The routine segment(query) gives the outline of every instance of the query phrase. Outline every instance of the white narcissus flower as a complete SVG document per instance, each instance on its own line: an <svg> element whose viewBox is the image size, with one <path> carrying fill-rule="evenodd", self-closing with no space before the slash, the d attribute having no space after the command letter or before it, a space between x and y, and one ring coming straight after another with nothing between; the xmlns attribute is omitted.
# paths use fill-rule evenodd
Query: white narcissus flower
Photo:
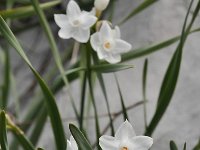
<svg viewBox="0 0 200 150"><path fill-rule="evenodd" d="M100 11L102 11L106 9L110 1L111 0L95 0L94 4L96 9Z"/></svg>
<svg viewBox="0 0 200 150"><path fill-rule="evenodd" d="M151 137L145 136L136 136L136 135L133 128L131 124L126 120L118 129L115 135L115 137L104 135L98 140L100 141L99 143L102 149L103 150L147 150L151 147L153 143L153 139Z"/></svg>
<svg viewBox="0 0 200 150"><path fill-rule="evenodd" d="M94 33L91 37L91 40L90 40L92 48L97 52L99 59L104 59L110 63L117 63L121 61L121 55L119 54L127 52L131 49L132 45L127 42L121 39L120 31L119 27L115 27L115 29L112 29L106 21L103 21L102 25L99 31L99 32Z"/></svg>
<svg viewBox="0 0 200 150"><path fill-rule="evenodd" d="M76 142L74 138L72 137L74 136L70 136L70 140L71 141L67 140L67 150L78 150L78 147Z"/></svg>
<svg viewBox="0 0 200 150"><path fill-rule="evenodd" d="M64 14L55 14L54 17L56 24L62 29L60 29L58 34L61 38L66 39L73 38L79 42L84 43L85 43L89 40L90 34L90 27L91 27L96 23L97 19L92 13L84 11L81 11L80 7L78 5L74 0L70 0L67 7L66 15Z"/></svg>

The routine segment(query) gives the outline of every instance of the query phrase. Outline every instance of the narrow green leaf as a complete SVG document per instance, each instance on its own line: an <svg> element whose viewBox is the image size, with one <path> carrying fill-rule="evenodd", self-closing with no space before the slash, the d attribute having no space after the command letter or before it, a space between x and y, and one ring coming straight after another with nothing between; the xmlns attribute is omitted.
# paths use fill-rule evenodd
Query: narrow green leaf
<svg viewBox="0 0 200 150"><path fill-rule="evenodd" d="M45 150L42 148L37 148L37 150Z"/></svg>
<svg viewBox="0 0 200 150"><path fill-rule="evenodd" d="M69 128L71 132L72 135L77 143L78 146L80 150L92 150L92 147L91 146L83 134L82 132L81 134L81 132L77 127L72 124L69 124Z"/></svg>
<svg viewBox="0 0 200 150"><path fill-rule="evenodd" d="M31 6L25 6L17 8L14 8L6 10L2 10L0 11L0 15L5 19L9 18L12 19L20 18L24 17L28 17L36 14L34 10L33 6L29 5ZM48 2L41 4L40 5L41 9L48 9L57 5L61 3L61 1L60 0L56 0L54 1Z"/></svg>
<svg viewBox="0 0 200 150"><path fill-rule="evenodd" d="M0 113L0 146L2 150L8 150L9 149L8 146L7 137L6 122L6 118L5 113L6 112L2 111Z"/></svg>
<svg viewBox="0 0 200 150"><path fill-rule="evenodd" d="M156 52L173 44L179 40L180 40L180 36L176 36L176 37L171 38L165 41L161 42L158 44L153 45L145 48L140 48L133 50L132 50L129 52L122 55L122 62L138 58L143 56L148 55L152 53ZM198 29L195 29L188 33L191 34L197 32L199 32L200 30L200 28L196 28Z"/></svg>
<svg viewBox="0 0 200 150"><path fill-rule="evenodd" d="M178 78L181 63L183 47L189 33L196 17L199 11L200 7L200 0L198 3L192 18L191 21L188 26L186 32L185 29L186 25L188 16L193 0L191 2L190 8L189 8L187 13L182 31L181 39L175 52L171 60L167 70L163 81L162 84L159 96L156 110L154 115L145 133L145 135L147 135L151 136L158 124L163 115L167 108L170 102L172 97L175 90L176 85Z"/></svg>
<svg viewBox="0 0 200 150"><path fill-rule="evenodd" d="M52 126L54 133L57 149L61 150L65 150L66 148L66 141L64 131L61 120L59 112L54 98L53 95L49 89L46 84L37 72L33 67L28 59L21 46L10 29L6 24L2 17L0 17L0 30L3 35L8 42L13 46L29 67L33 73L37 80L42 90L45 97L46 106L50 117Z"/></svg>
<svg viewBox="0 0 200 150"><path fill-rule="evenodd" d="M90 44L89 46L89 42L86 46L87 50L86 48L87 56L86 54L87 58L86 56L87 64L86 62L87 66L88 78L89 90L91 98L92 103L94 110L95 119L96 131L96 138L98 144L99 142L100 134L99 119L98 115L97 108L94 96L94 91L92 90L94 90L92 82L92 78L91 65L91 59L92 49ZM98 150L101 150L100 146L98 145L97 144Z"/></svg>
<svg viewBox="0 0 200 150"><path fill-rule="evenodd" d="M133 68L133 65L116 64L105 64L101 65L97 65L91 66L92 71L94 71L100 73L111 73L119 71L128 69Z"/></svg>
<svg viewBox="0 0 200 150"><path fill-rule="evenodd" d="M115 76L114 74L115 78L117 84L118 92L120 96L120 99L123 113L124 120L125 122L127 118L128 121L129 119L126 107L124 101L120 87L119 82L116 75Z"/></svg>
<svg viewBox="0 0 200 150"><path fill-rule="evenodd" d="M107 109L110 122L111 134L113 137L115 133L114 129L113 120L112 122L112 117L110 109L110 107L107 94L105 84L103 77L101 73L96 72L98 80L99 80L99 83L101 87L105 100ZM100 61L99 60L96 53L93 53L93 60L95 64L95 65L99 65Z"/></svg>
<svg viewBox="0 0 200 150"><path fill-rule="evenodd" d="M59 70L65 84L66 85L68 94L73 107L74 111L76 115L76 118L79 119L78 110L77 112L76 106L71 93L69 87L69 82L65 75L64 67L63 67L59 53L54 37L52 32L50 28L50 26L46 18L44 13L40 7L38 0L31 0L32 3L35 9L35 10L37 13L40 20L41 25L43 28L47 37L48 41L50 45L51 50L54 57L54 59Z"/></svg>
<svg viewBox="0 0 200 150"><path fill-rule="evenodd" d="M10 56L8 49L5 49L5 55L4 70L4 83L2 87L2 100L0 100L0 104L1 104L0 108L2 109L6 109L8 101L10 88L10 58L9 54Z"/></svg>
<svg viewBox="0 0 200 150"><path fill-rule="evenodd" d="M178 150L178 149L174 141L170 141L170 150Z"/></svg>
<svg viewBox="0 0 200 150"><path fill-rule="evenodd" d="M11 130L14 136L19 142L24 149L27 150L35 150L34 146L32 144L25 136L23 132L19 132L15 130Z"/></svg>
<svg viewBox="0 0 200 150"><path fill-rule="evenodd" d="M124 23L131 18L142 11L145 10L145 9L153 4L159 0L146 0L142 3L135 9L127 16L119 23L120 25Z"/></svg>
<svg viewBox="0 0 200 150"><path fill-rule="evenodd" d="M185 142L183 149L183 150L187 150L186 149L187 146Z"/></svg>
<svg viewBox="0 0 200 150"><path fill-rule="evenodd" d="M42 132L47 119L47 115L48 115L45 107L41 107L43 108L41 109L39 115L34 122L35 125L32 131L31 132L30 141L34 144L32 145L36 146L39 140L39 138Z"/></svg>
<svg viewBox="0 0 200 150"><path fill-rule="evenodd" d="M145 130L147 127L147 113L146 108L147 110L146 105L146 99L147 101L146 94L146 85L147 75L148 63L148 59L145 59L143 70L143 74L142 87L143 97L144 103L143 107L144 105L144 116Z"/></svg>
<svg viewBox="0 0 200 150"><path fill-rule="evenodd" d="M200 138L198 142L196 145L192 150L200 150Z"/></svg>

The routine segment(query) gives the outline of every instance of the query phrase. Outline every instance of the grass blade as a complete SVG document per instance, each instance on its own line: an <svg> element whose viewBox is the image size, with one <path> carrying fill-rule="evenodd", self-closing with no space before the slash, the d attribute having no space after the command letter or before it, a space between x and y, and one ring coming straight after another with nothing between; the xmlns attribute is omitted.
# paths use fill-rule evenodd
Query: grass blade
<svg viewBox="0 0 200 150"><path fill-rule="evenodd" d="M192 150L200 150L200 138L197 144Z"/></svg>
<svg viewBox="0 0 200 150"><path fill-rule="evenodd" d="M175 90L176 84L178 79L181 62L183 47L186 40L189 32L199 11L200 7L200 0L198 3L194 13L191 21L187 28L186 32L185 29L185 28L187 21L187 20L191 6L193 2L193 0L191 2L190 8L189 8L186 16L185 21L183 28L180 42L171 60L167 70L163 81L162 84L159 96L156 110L154 115L145 133L145 135L147 135L151 136L158 124L163 115L167 108L170 102L172 97Z"/></svg>
<svg viewBox="0 0 200 150"><path fill-rule="evenodd" d="M54 59L59 70L65 84L67 88L67 91L71 101L74 111L76 115L77 119L79 119L78 110L77 112L76 106L73 99L72 95L69 88L69 82L65 75L65 73L61 60L57 46L52 32L45 16L41 8L40 7L38 0L31 0L32 3L39 17L40 21L41 24L44 30L50 45L52 53L54 57Z"/></svg>
<svg viewBox="0 0 200 150"><path fill-rule="evenodd" d="M126 107L124 103L124 101L120 87L119 82L116 75L115 76L114 74L115 78L117 84L118 92L120 96L120 99L123 113L124 118L124 122L127 118L128 121L129 119Z"/></svg>
<svg viewBox="0 0 200 150"><path fill-rule="evenodd" d="M33 67L27 57L19 43L10 29L6 24L2 17L0 17L0 30L3 35L8 42L13 46L29 67L33 73L36 78L45 97L46 106L50 117L52 126L54 133L57 149L61 150L65 150L66 148L66 141L64 131L61 120L59 112L54 98L53 95L49 89L46 84L37 72Z"/></svg>
<svg viewBox="0 0 200 150"><path fill-rule="evenodd" d="M92 150L92 147L91 146L83 134L82 132L81 134L81 132L77 127L72 124L70 124L69 127L70 130L72 135L77 143L78 146L80 150Z"/></svg>
<svg viewBox="0 0 200 150"><path fill-rule="evenodd" d="M159 0L146 0L135 9L126 17L119 23L121 25L134 16L144 10L148 7L152 5L153 4Z"/></svg>
<svg viewBox="0 0 200 150"><path fill-rule="evenodd" d="M170 150L178 150L178 149L174 141L170 141Z"/></svg>
<svg viewBox="0 0 200 150"><path fill-rule="evenodd" d="M1 150L6 150L10 149L8 147L7 136L6 123L7 125L6 120L5 112L3 111L1 111L0 114L0 147L3 149Z"/></svg>
<svg viewBox="0 0 200 150"><path fill-rule="evenodd" d="M180 36L175 36L177 37L174 37L165 41L161 42L158 44L153 45L146 48L140 48L133 50L131 50L131 51L127 53L122 55L122 62L138 58L143 56L148 55L152 53L156 52L173 44L179 40L180 40ZM199 32L200 30L200 28L196 28L198 29L195 29L188 33L186 34L196 33L194 32Z"/></svg>
<svg viewBox="0 0 200 150"><path fill-rule="evenodd" d="M144 106L143 104L144 108L144 117L145 129L147 129L147 111L146 108L147 110L146 105L146 100L147 102L146 93L146 83L147 77L148 63L148 59L145 59L143 70L143 74L142 87L143 94Z"/></svg>
<svg viewBox="0 0 200 150"><path fill-rule="evenodd" d="M11 132L12 132L15 137L19 142L25 150L35 150L34 146L32 144L26 136L25 136L23 131L15 125L9 116L6 116L7 122L8 127Z"/></svg>
<svg viewBox="0 0 200 150"><path fill-rule="evenodd" d="M2 10L0 11L0 15L5 19L17 19L25 17L28 17L36 14L34 10L33 6L29 5L31 6L25 6L17 8L14 8L6 10ZM41 4L40 5L41 9L48 9L57 5L61 3L61 1L60 0L56 0L54 1L48 2Z"/></svg>
<svg viewBox="0 0 200 150"><path fill-rule="evenodd" d="M110 122L111 134L113 137L115 133L114 129L113 120L112 122L112 117L110 109L110 107L107 94L105 84L103 77L101 73L96 72L98 80L99 80L99 83L103 93L105 100L107 109ZM96 65L100 64L99 63L99 60L96 53L93 53L93 60L95 64Z"/></svg>
<svg viewBox="0 0 200 150"><path fill-rule="evenodd" d="M4 77L3 81L4 81L2 88L2 99L0 101L0 108L2 109L6 109L8 101L10 88L10 58L9 54L10 56L8 49L6 49L5 51L4 68Z"/></svg>
<svg viewBox="0 0 200 150"><path fill-rule="evenodd" d="M104 64L102 65L97 65L91 66L92 71L94 71L100 73L110 73L117 72L119 71L128 69L133 68L133 65L116 64Z"/></svg>

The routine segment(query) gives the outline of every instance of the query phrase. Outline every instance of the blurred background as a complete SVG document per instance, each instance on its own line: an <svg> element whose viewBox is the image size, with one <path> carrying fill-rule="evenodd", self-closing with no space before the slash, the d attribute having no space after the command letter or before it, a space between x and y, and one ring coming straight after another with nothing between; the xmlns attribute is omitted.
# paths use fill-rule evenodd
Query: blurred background
<svg viewBox="0 0 200 150"><path fill-rule="evenodd" d="M196 33L189 36L184 49L183 57L180 74L176 90L169 107L153 135L154 143L152 149L159 150L169 150L169 140L174 140L181 150L184 143L187 142L187 149L192 149L197 142L200 136L200 90L200 71L198 65L200 62L200 55L199 51L200 33ZM180 34L186 13L189 6L189 1L185 0L161 0L120 26L122 38L131 43L134 49L158 43ZM147 97L148 101L147 106L147 117L149 122L154 113L161 84L169 62L178 43L150 55L131 61L125 63L134 65L134 69L118 72L117 74L124 99L127 107L132 105L142 100L142 71L145 58L148 58L149 62L147 81ZM19 39L22 45L33 65L40 73L44 77L47 71L55 65L48 44L47 40L41 27L37 25L38 18L36 16L13 21L11 27ZM16 90L12 90L9 108L10 113L15 115L17 109L25 115L26 110L34 99L30 98L36 93L37 85L32 74L29 69L14 50L10 51L11 57L12 69L15 81ZM53 13L65 13L65 9L68 1L63 1L63 4L45 11L47 15L59 47L60 52L63 57L67 69L70 58L69 55L73 40L60 40L57 34L58 28L53 20ZM58 105L62 116L67 137L69 138L70 134L68 128L70 122L76 123L74 119L75 118L73 110L66 94L66 90L62 89L56 96ZM111 112L114 113L121 111L120 99L113 74L105 74L104 76L109 102L111 106ZM142 2L139 0L116 0L116 6L113 18L113 24L115 25L121 21L130 11ZM133 125L138 135L143 134L144 130L143 106L141 105L129 111L129 115L130 121ZM107 111L103 95L97 82L95 93L98 110L100 117L101 129L103 130L109 122L108 118L105 115ZM47 122L42 135L39 141L38 145L46 149L51 150L55 149L53 146L53 137L50 122ZM80 81L73 81L71 88L72 94L79 108L80 94ZM91 139L95 139L94 124L92 117L88 121L87 129ZM115 120L115 130L123 121L122 115ZM195 26L199 28L200 19L197 19ZM15 98L19 99L19 103L12 103ZM3 66L0 65L0 72L3 72ZM50 85L53 79L49 79L48 82ZM1 45L5 43L0 39ZM1 0L0 4L6 2ZM1 4L0 9L4 9ZM42 3L47 0L41 0ZM18 121L22 118L23 114Z"/></svg>

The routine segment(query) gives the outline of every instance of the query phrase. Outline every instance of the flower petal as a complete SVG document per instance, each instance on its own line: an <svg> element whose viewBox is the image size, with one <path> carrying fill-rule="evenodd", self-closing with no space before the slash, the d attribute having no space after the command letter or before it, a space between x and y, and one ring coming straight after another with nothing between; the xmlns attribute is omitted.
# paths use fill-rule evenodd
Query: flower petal
<svg viewBox="0 0 200 150"><path fill-rule="evenodd" d="M115 42L115 47L113 51L113 54L117 54L124 53L130 51L132 47L130 43L129 45L129 43L125 41L120 39L116 39Z"/></svg>
<svg viewBox="0 0 200 150"><path fill-rule="evenodd" d="M116 150L119 146L119 141L115 140L115 138L111 136L104 135L102 136L101 136L99 140L99 144L103 150Z"/></svg>
<svg viewBox="0 0 200 150"><path fill-rule="evenodd" d="M115 136L116 138L116 139L121 140L128 139L126 138L131 138L135 136L136 136L135 132L132 126L128 121L127 119L122 125L121 123L121 125L116 132Z"/></svg>
<svg viewBox="0 0 200 150"><path fill-rule="evenodd" d="M85 11L83 11L80 20L81 18L81 21L82 25L81 25L83 29L87 29L94 25L97 20L97 18L91 14Z"/></svg>
<svg viewBox="0 0 200 150"><path fill-rule="evenodd" d="M59 37L64 39L68 39L72 37L73 36L74 28L70 26L69 26L65 28L61 28L58 33Z"/></svg>
<svg viewBox="0 0 200 150"><path fill-rule="evenodd" d="M120 39L121 35L120 28L117 26L116 25L114 31L113 29L114 36L115 38Z"/></svg>
<svg viewBox="0 0 200 150"><path fill-rule="evenodd" d="M107 22L105 21L103 21L102 25L99 32L102 40L105 41L108 39L114 38L113 37L113 33L111 28Z"/></svg>
<svg viewBox="0 0 200 150"><path fill-rule="evenodd" d="M87 29L76 28L73 33L72 37L79 42L84 43L86 43L89 39L90 35L90 31L91 30Z"/></svg>
<svg viewBox="0 0 200 150"><path fill-rule="evenodd" d="M96 52L97 50L101 45L100 36L99 38L99 33L97 32L92 35L91 36L90 42L92 47Z"/></svg>
<svg viewBox="0 0 200 150"><path fill-rule="evenodd" d="M148 149L152 146L153 142L153 139L151 137L145 136L136 136L131 139L132 143L131 146L132 144L132 148L130 149L145 150L150 150Z"/></svg>
<svg viewBox="0 0 200 150"><path fill-rule="evenodd" d="M79 16L81 13L80 7L78 5L74 0L70 0L67 7L67 14L69 17L69 19L73 19Z"/></svg>
<svg viewBox="0 0 200 150"><path fill-rule="evenodd" d="M65 28L63 27L69 26L68 18L67 15L61 14L54 14L54 19L56 23L60 28Z"/></svg>
<svg viewBox="0 0 200 150"><path fill-rule="evenodd" d="M114 55L109 53L107 57L105 59L106 61L112 64L113 64L117 63L121 61L121 56L119 55Z"/></svg>

